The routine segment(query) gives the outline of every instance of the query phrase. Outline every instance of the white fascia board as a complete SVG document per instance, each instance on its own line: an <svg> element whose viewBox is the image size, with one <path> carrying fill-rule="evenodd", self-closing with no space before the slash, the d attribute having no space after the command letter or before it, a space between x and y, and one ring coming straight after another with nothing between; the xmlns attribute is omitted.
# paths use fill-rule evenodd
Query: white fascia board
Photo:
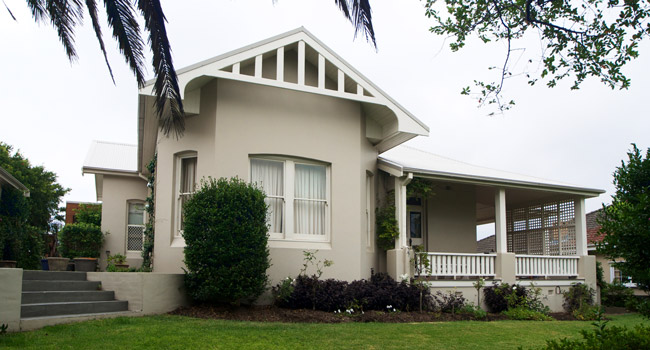
<svg viewBox="0 0 650 350"><path fill-rule="evenodd" d="M131 171L115 169L98 168L88 167L82 167L82 175L88 174L105 175L121 176L134 177L140 177L140 174L136 171Z"/></svg>
<svg viewBox="0 0 650 350"><path fill-rule="evenodd" d="M378 159L377 164L378 169L379 169L391 175L396 177L400 177L404 175L404 173L403 169L400 165L386 160L380 159Z"/></svg>
<svg viewBox="0 0 650 350"><path fill-rule="evenodd" d="M486 177L453 173L439 172L414 168L407 168L403 168L405 172L413 172L416 177L420 177L458 182L481 185L488 185L503 186L511 188L536 189L575 195L583 196L587 198L597 197L606 191L598 189L585 188L550 184L515 180L500 178Z"/></svg>

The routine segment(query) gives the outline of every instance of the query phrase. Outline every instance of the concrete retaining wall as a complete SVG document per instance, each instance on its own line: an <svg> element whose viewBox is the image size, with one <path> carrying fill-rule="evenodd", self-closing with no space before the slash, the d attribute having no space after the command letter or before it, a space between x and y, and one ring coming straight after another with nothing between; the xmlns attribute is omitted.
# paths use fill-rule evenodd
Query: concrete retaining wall
<svg viewBox="0 0 650 350"><path fill-rule="evenodd" d="M20 321L22 289L22 282L23 270L15 268L0 268L0 324L7 324L9 332L15 332L20 330Z"/></svg>
<svg viewBox="0 0 650 350"><path fill-rule="evenodd" d="M143 313L144 314L156 314L169 312L181 306L189 305L189 299L187 298L184 286L184 274L154 273L112 272L87 272L87 279L90 281L100 281L102 285L102 290L115 291L115 298L119 300L127 300L129 303L129 310Z"/></svg>

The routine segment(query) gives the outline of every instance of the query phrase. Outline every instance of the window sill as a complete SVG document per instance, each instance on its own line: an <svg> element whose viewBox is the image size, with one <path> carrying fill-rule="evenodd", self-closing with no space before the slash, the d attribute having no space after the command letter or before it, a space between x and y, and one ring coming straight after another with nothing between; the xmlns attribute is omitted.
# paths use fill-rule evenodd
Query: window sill
<svg viewBox="0 0 650 350"><path fill-rule="evenodd" d="M181 236L175 236L172 241L170 247L175 248L183 248L187 245L186 244L183 237Z"/></svg>
<svg viewBox="0 0 650 350"><path fill-rule="evenodd" d="M276 248L299 249L308 249L329 250L333 249L330 242L316 241L294 240L279 239L275 239L269 238L268 243L269 248Z"/></svg>

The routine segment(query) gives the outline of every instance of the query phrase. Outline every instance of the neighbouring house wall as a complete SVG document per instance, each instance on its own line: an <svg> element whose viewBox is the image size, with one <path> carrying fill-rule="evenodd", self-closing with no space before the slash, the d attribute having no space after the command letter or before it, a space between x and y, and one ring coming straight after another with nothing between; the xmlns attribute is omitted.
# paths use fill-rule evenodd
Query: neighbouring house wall
<svg viewBox="0 0 650 350"><path fill-rule="evenodd" d="M126 242L128 207L129 201L137 201L144 202L147 196L147 183L144 179L134 176L120 176L104 175L103 184L102 231L106 233L105 238L104 246L101 252L100 269L103 270L106 266L106 251L110 251L110 254L120 253L127 256L127 264L133 267L140 267L142 262L141 252L126 252Z"/></svg>
<svg viewBox="0 0 650 350"><path fill-rule="evenodd" d="M184 274L144 273L120 272L87 272L87 280L92 281L100 281L103 290L114 291L116 300L124 300L128 301L128 307L129 311L141 312L144 314L159 314L172 311L181 306L189 305L189 300L186 295L184 283Z"/></svg>
<svg viewBox="0 0 650 350"><path fill-rule="evenodd" d="M435 195L427 200L427 225L428 233L427 250L431 252L475 253L476 249L476 205L475 190L473 186L458 184L444 184L435 188Z"/></svg>
<svg viewBox="0 0 650 350"><path fill-rule="evenodd" d="M612 273L611 265L612 261L601 254L597 254L595 251L590 251L588 255L595 255L596 262L600 262L603 270L603 278L606 283L611 283L613 278ZM637 288L633 288L634 294L640 296L647 296L648 294L642 290ZM616 260L619 261L621 260Z"/></svg>
<svg viewBox="0 0 650 350"><path fill-rule="evenodd" d="M361 106L357 102L319 95L220 79L203 86L201 93L201 110L199 115L187 119L184 136L177 140L173 137L159 136L156 194L156 235L154 268L156 272L180 272L183 266L183 240L174 236L174 172L175 154L190 151L197 153L197 179L211 177L216 178L237 176L248 181L250 177L249 155L278 155L310 159L330 164L330 220L331 232L330 241L325 243L269 241L271 264L269 275L273 284L289 275L295 276L301 268L304 250L319 250L317 258L334 260L334 265L326 269L323 277L350 280L368 277L377 260L377 253L366 249L365 212L365 179L367 169L376 173L376 151L365 138Z"/></svg>
<svg viewBox="0 0 650 350"><path fill-rule="evenodd" d="M22 283L23 269L15 268L0 268L0 324L7 324L9 332L15 332L20 330L20 322L22 290Z"/></svg>

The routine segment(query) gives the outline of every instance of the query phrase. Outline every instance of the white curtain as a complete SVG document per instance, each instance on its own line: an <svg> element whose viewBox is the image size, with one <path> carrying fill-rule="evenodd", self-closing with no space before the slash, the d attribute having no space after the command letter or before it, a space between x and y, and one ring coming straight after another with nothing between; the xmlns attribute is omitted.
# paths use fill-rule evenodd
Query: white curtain
<svg viewBox="0 0 650 350"><path fill-rule="evenodd" d="M139 203L130 203L129 205L128 218L128 225L143 225L144 223L144 205Z"/></svg>
<svg viewBox="0 0 650 350"><path fill-rule="evenodd" d="M267 219L270 225L270 232L275 233L283 233L284 185L284 162L260 159L251 159L251 182L255 183L263 189L267 196L265 201L269 208L268 210Z"/></svg>
<svg viewBox="0 0 650 350"><path fill-rule="evenodd" d="M195 187L196 169L197 160L196 156L191 158L183 158L181 166L181 184L180 193L192 193L195 191Z"/></svg>
<svg viewBox="0 0 650 350"><path fill-rule="evenodd" d="M296 233L300 234L321 235L325 235L326 205L326 166L301 164L295 164L295 171L294 227Z"/></svg>

